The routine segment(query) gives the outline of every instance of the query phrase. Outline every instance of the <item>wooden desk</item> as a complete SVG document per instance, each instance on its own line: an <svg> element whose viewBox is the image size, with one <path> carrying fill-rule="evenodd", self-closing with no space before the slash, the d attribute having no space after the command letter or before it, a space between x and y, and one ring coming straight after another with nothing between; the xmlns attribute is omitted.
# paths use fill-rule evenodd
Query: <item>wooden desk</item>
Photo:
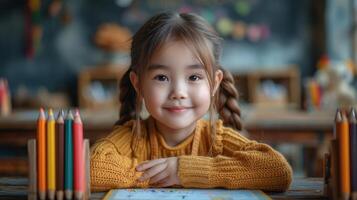
<svg viewBox="0 0 357 200"><path fill-rule="evenodd" d="M290 188L287 192L281 193L267 193L273 199L327 199L327 197L323 195L323 183L321 178L306 178L302 179L294 179L292 184ZM4 178L0 178L0 199L27 199L27 182L28 182L26 178L6 178L2 177ZM91 199L102 199L106 193L93 193Z"/></svg>
<svg viewBox="0 0 357 200"><path fill-rule="evenodd" d="M329 111L319 112L313 112L309 113L301 111L290 111L282 110L264 111L254 108L242 107L242 116L244 127L249 133L249 138L270 144L293 143L315 148L323 143L324 139L332 135L334 113ZM30 110L28 111L16 111L7 117L0 117L0 155L1 153L1 148L9 148L10 150L16 150L20 149L22 151L22 156L5 157L5 158L0 157L0 175L27 175L27 167L26 148L27 140L36 137L36 122L38 114L38 110ZM90 139L91 143L109 134L115 122L118 118L118 112L115 110L100 110L96 111L80 110L85 131L85 137ZM315 159L313 155L311 159ZM309 173L315 175L317 174Z"/></svg>

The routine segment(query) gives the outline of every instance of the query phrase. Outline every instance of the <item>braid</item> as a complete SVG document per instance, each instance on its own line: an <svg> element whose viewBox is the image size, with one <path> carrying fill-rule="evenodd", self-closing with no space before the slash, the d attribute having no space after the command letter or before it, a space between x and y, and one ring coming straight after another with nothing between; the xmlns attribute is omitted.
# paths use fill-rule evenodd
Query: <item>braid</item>
<svg viewBox="0 0 357 200"><path fill-rule="evenodd" d="M129 68L126 73L123 76L120 82L119 87L120 94L119 95L120 109L119 120L114 124L117 125L121 125L130 120L136 118L136 100L135 102L136 97L136 93L134 88L130 81L130 76L129 76L131 71Z"/></svg>
<svg viewBox="0 0 357 200"><path fill-rule="evenodd" d="M221 119L223 120L224 124L224 125L229 126L237 130L242 130L242 125L240 117L241 114L240 109L238 105L238 98L239 96L234 84L234 80L232 75L229 71L225 70L221 67L220 70L222 70L223 74L223 78L221 83L220 86L217 103L217 110Z"/></svg>

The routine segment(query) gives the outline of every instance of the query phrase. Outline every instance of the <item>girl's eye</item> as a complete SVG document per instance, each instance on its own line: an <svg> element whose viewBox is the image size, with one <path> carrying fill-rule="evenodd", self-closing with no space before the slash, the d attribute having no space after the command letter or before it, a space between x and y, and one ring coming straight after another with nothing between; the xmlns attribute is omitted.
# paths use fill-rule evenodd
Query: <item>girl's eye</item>
<svg viewBox="0 0 357 200"><path fill-rule="evenodd" d="M155 80L162 81L168 81L168 77L164 75L158 75L154 77Z"/></svg>
<svg viewBox="0 0 357 200"><path fill-rule="evenodd" d="M199 76L197 75L193 75L189 77L189 80L192 81L197 81L203 79Z"/></svg>

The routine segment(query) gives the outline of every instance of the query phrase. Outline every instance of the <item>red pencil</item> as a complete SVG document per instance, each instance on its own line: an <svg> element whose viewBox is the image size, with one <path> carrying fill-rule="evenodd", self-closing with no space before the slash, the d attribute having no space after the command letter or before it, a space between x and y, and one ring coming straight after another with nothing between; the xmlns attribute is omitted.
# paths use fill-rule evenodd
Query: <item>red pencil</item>
<svg viewBox="0 0 357 200"><path fill-rule="evenodd" d="M77 109L75 113L73 124L73 135L74 155L74 190L75 198L78 199L82 199L82 198L84 194L84 186L85 188L84 180L85 182L84 175L85 169L84 165L83 150L83 127L81 119L79 114L79 110Z"/></svg>

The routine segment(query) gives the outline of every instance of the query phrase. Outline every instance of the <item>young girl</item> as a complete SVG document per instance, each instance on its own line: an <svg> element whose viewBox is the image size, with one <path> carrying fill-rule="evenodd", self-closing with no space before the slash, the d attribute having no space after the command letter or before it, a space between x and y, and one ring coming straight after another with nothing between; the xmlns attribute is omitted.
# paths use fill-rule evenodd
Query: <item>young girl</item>
<svg viewBox="0 0 357 200"><path fill-rule="evenodd" d="M92 190L101 191L116 188L147 187L164 187L211 188L217 187L247 189L259 189L267 191L284 191L289 187L292 177L292 172L291 168L283 156L268 145L255 142L244 137L237 131L241 130L240 111L237 102L238 94L235 88L231 74L223 69L219 63L221 47L221 40L213 29L199 16L192 14L180 14L167 12L156 15L147 21L133 37L131 51L131 63L130 67L123 77L120 84L120 119L110 135L94 144L91 151L91 178ZM144 105L150 115L147 119L141 119L140 114ZM209 120L200 119L209 112Z"/></svg>

